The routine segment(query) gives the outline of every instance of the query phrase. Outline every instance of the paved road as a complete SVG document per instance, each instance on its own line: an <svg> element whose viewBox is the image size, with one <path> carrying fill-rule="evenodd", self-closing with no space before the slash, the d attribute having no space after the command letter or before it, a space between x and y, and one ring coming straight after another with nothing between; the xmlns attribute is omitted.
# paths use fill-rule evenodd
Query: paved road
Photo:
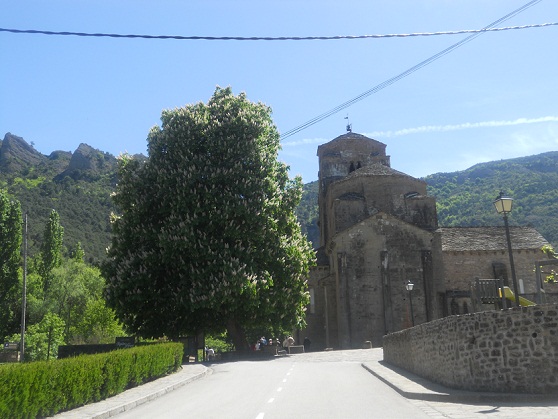
<svg viewBox="0 0 558 419"><path fill-rule="evenodd" d="M381 348L374 349L308 353L263 361L222 363L205 366L201 364L188 364L179 372L132 389L110 399L59 414L56 418L73 419L92 418L103 419L111 417L124 418L241 418L245 419L298 418L450 418L461 419L532 418L543 419L558 418L558 395L543 397L530 395L479 393L454 390L433 383L383 363L383 353Z"/></svg>
<svg viewBox="0 0 558 419"><path fill-rule="evenodd" d="M335 418L430 418L418 406L412 403L364 369L359 358L350 353L337 352L324 355L306 354L265 361L243 361L212 365L211 375L117 416L118 419L135 418L219 418L236 419Z"/></svg>

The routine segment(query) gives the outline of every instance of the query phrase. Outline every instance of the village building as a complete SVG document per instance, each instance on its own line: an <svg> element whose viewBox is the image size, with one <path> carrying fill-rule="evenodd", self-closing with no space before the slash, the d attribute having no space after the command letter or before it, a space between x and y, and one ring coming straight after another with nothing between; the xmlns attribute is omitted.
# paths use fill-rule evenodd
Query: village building
<svg viewBox="0 0 558 419"><path fill-rule="evenodd" d="M505 284L511 286L510 268L504 227L442 228L438 226L435 198L428 196L426 182L391 168L385 144L362 135L349 132L318 147L319 169L319 218L320 240L317 252L317 266L312 269L308 282L310 298L306 319L307 325L298 336L310 336L313 348L360 348L367 344L381 347L383 335L452 314L464 314L477 309L471 287L476 278L502 278ZM541 248L548 243L533 227L510 227L516 273L525 294L534 293L534 263L545 258ZM415 285L410 292L406 287L409 282Z"/></svg>

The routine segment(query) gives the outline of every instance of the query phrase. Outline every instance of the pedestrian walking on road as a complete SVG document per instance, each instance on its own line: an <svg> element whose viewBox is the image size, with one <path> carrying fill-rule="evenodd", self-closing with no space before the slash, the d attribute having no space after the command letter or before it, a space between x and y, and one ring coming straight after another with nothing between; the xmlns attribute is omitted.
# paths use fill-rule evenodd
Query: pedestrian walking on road
<svg viewBox="0 0 558 419"><path fill-rule="evenodd" d="M303 342L304 350L305 352L309 352L311 343L310 339L307 337L305 337Z"/></svg>

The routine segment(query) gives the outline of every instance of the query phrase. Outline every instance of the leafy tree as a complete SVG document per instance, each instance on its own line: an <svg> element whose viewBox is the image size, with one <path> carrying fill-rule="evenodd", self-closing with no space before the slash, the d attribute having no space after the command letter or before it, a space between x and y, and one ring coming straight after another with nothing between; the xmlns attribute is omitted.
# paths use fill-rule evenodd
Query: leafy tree
<svg viewBox="0 0 558 419"><path fill-rule="evenodd" d="M87 302L83 315L78 324L73 328L72 339L72 344L86 343L90 344L113 343L116 337L125 335L123 328L116 319L114 310L107 307L104 299L92 299Z"/></svg>
<svg viewBox="0 0 558 419"><path fill-rule="evenodd" d="M41 260L40 273L43 280L43 284L45 293L48 291L52 278L52 273L53 269L59 267L62 262L62 248L64 229L60 224L60 218L58 213L53 209L50 214L48 223L46 225L41 246Z"/></svg>
<svg viewBox="0 0 558 419"><path fill-rule="evenodd" d="M65 259L60 267L53 269L51 275L52 283L45 297L46 312L54 313L65 321L64 336L66 343L97 341L102 337L85 335L83 325L89 324L89 330L93 330L94 318L88 318L89 315L107 322L99 312L104 304L104 300L102 294L105 282L98 268L87 265L74 259ZM123 332L118 328L118 336ZM105 316L111 316L109 311ZM97 307L96 311L91 307ZM102 330L106 326L100 326ZM114 320L115 325L119 324Z"/></svg>
<svg viewBox="0 0 558 419"><path fill-rule="evenodd" d="M19 326L20 298L19 270L21 261L20 250L22 239L22 216L19 202L11 201L4 192L0 191L0 305L0 338L16 332Z"/></svg>
<svg viewBox="0 0 558 419"><path fill-rule="evenodd" d="M47 313L40 322L29 326L26 332L25 351L25 361L31 361L48 360L57 357L58 349L59 345L64 344L64 330L65 326L64 322L60 317L53 313ZM14 335L10 338L16 341L19 340L19 335Z"/></svg>
<svg viewBox="0 0 558 419"><path fill-rule="evenodd" d="M42 359L48 346L47 338L54 336L48 334L44 326L45 322L52 322L52 316L61 320L61 340L58 339L59 335L55 335L57 344L107 343L114 342L114 337L124 335L122 327L116 319L114 311L106 306L102 293L105 285L105 281L98 268L90 266L81 261L71 258L62 260L61 266L53 269L50 276L51 282L46 293L43 288L41 279L35 270L36 263L29 264L31 268L28 277L28 326L27 334L31 336L32 346L38 348L30 351L26 358L30 360ZM59 324L55 331L60 331Z"/></svg>
<svg viewBox="0 0 558 419"><path fill-rule="evenodd" d="M85 253L81 245L81 242L77 242L77 243L74 249L71 254L72 259L76 260L74 261L82 262L84 261Z"/></svg>
<svg viewBox="0 0 558 419"><path fill-rule="evenodd" d="M302 235L294 213L301 196L302 178L288 179L288 166L278 161L279 135L272 121L270 107L249 102L243 93L235 97L229 88L218 88L207 104L201 103L162 112L162 127L153 127L148 138L149 159L143 163L124 155L119 163L119 183L113 198L122 215L114 218L112 243L104 269L107 280L106 296L109 304L130 330L144 337L168 336L174 338L185 333L220 332L226 327L238 351L247 347L244 331L247 326L270 326L292 328L302 323L308 298L305 278L314 257L310 244Z"/></svg>
<svg viewBox="0 0 558 419"><path fill-rule="evenodd" d="M72 259L68 259L59 267L52 270L52 283L46 297L49 305L50 311L55 313L65 321L64 335L67 342L71 337L70 329L80 321L83 316L88 301L100 296L103 285L103 283L98 271Z"/></svg>
<svg viewBox="0 0 558 419"><path fill-rule="evenodd" d="M233 346L227 339L226 333L220 333L222 334L217 334L205 336L205 346L208 348L212 348L217 353L221 353L229 351L235 348Z"/></svg>

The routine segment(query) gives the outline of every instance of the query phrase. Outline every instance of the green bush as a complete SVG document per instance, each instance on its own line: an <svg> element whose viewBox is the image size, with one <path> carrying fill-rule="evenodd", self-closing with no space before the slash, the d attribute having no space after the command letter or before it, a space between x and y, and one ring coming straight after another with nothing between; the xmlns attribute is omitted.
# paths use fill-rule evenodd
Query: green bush
<svg viewBox="0 0 558 419"><path fill-rule="evenodd" d="M64 410L68 410L118 394L127 388L135 386L176 371L182 363L183 345L179 343L164 343L117 350L107 353L92 355L82 355L72 358L50 361L43 361L21 364L8 364L0 365L0 418L31 418L48 416Z"/></svg>
<svg viewBox="0 0 558 419"><path fill-rule="evenodd" d="M130 379L130 373L134 359L129 350L119 350L110 352L111 357L108 357L104 366L104 375L105 377L104 384L101 390L103 397L104 398L113 396L123 391L128 387Z"/></svg>

